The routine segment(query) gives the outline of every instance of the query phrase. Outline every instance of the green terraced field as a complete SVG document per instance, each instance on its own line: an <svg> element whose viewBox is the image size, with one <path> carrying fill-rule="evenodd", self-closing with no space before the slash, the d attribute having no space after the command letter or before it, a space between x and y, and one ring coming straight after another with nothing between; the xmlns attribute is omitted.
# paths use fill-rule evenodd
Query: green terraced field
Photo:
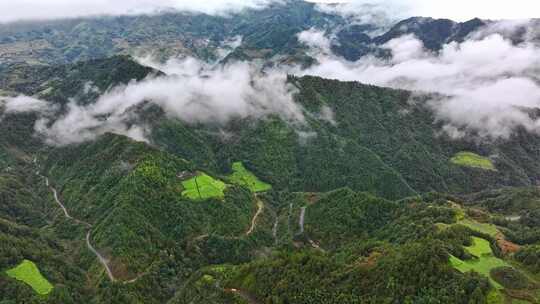
<svg viewBox="0 0 540 304"><path fill-rule="evenodd" d="M231 182L237 184L241 185L246 186L253 192L262 192L270 190L272 186L259 180L254 174L245 168L242 162L236 162L231 166L234 172L229 178Z"/></svg>
<svg viewBox="0 0 540 304"><path fill-rule="evenodd" d="M475 231L477 231L481 233L487 234L493 237L495 237L499 231L498 230L495 225L486 223L482 223L478 222L468 219L463 219L457 222L460 224L468 227Z"/></svg>
<svg viewBox="0 0 540 304"><path fill-rule="evenodd" d="M182 185L184 188L182 195L191 199L196 200L202 200L210 198L223 198L226 185L222 181L215 179L208 175L204 173L200 173L199 175L188 180L182 182Z"/></svg>
<svg viewBox="0 0 540 304"><path fill-rule="evenodd" d="M459 152L449 160L453 163L457 165L469 167L478 168L486 170L491 170L495 171L496 169L491 160L474 153L470 152Z"/></svg>
<svg viewBox="0 0 540 304"><path fill-rule="evenodd" d="M477 272L489 278L491 283L498 289L502 289L504 287L491 278L490 271L495 268L505 266L512 267L508 263L494 256L492 250L488 241L484 239L476 237L473 237L473 245L465 248L468 252L476 257L475 259L467 260L463 260L451 255L450 260L451 265L462 273L473 271Z"/></svg>
<svg viewBox="0 0 540 304"><path fill-rule="evenodd" d="M52 285L47 279L43 277L38 268L33 261L25 260L16 267L7 271L6 272L8 276L23 282L27 284L33 288L38 294L42 295L46 295L50 293L53 289Z"/></svg>

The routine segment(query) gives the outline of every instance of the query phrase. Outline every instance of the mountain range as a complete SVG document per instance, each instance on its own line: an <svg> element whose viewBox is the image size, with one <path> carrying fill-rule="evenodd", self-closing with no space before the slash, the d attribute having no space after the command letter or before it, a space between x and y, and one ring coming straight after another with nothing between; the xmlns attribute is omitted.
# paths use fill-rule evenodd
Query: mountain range
<svg viewBox="0 0 540 304"><path fill-rule="evenodd" d="M393 23L369 24L326 11L311 3L291 0L224 16L173 12L154 15L107 17L12 23L0 26L0 293L0 303L470 303L537 303L540 299L540 190L540 135L519 125L508 138L483 138L477 134L457 138L444 131L446 123L437 116L430 101L442 98L440 93L411 91L293 73L274 75L276 68L293 65L308 68L320 60L297 35L315 29L329 36L331 54L349 62L372 57L384 60L392 55L385 46L394 39L413 34L430 54L440 52L446 45L471 40L475 34L492 30L495 21L475 19L460 24L451 20L416 17ZM539 38L520 28L499 33L516 45ZM539 108L522 109L531 120L539 117ZM192 59L173 66L175 58ZM37 270L17 270L32 264ZM152 55L151 65L142 56Z"/></svg>

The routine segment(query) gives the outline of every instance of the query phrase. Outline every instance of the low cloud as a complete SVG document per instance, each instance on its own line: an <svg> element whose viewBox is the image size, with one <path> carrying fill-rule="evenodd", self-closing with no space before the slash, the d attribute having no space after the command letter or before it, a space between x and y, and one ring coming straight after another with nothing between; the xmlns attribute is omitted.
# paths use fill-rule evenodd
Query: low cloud
<svg viewBox="0 0 540 304"><path fill-rule="evenodd" d="M530 115L530 109L540 107L540 50L534 43L526 41L517 46L500 34L490 33L462 43L452 43L445 45L439 53L433 53L424 49L422 42L410 35L395 39L382 46L392 52L392 58L384 59L367 56L355 62L350 62L325 51L316 56L318 63L307 70L297 70L296 74L306 74L348 81L358 81L371 84L418 91L439 93L441 97L429 103L437 119L446 123L444 127L448 134L457 137L472 134L490 138L508 138L517 127L522 127L531 132L540 132L540 120Z"/></svg>
<svg viewBox="0 0 540 304"><path fill-rule="evenodd" d="M117 1L105 0L19 0L15 1L0 1L0 18L0 22L10 22L22 20L43 20L108 15L108 16L123 15L153 14L165 11L185 11L215 15L224 15L237 12L247 8L254 9L259 9L264 7L273 2L282 0L207 0L201 1L179 0L121 0Z"/></svg>
<svg viewBox="0 0 540 304"><path fill-rule="evenodd" d="M347 16L359 16L359 18L369 18L370 14L370 6L377 11L388 12L390 16L405 18L412 16L419 16L439 18L447 18L459 21L464 21L476 18L499 20L502 19L520 19L533 18L537 17L537 13L540 9L540 2L536 0L519 0L509 1L477 0L473 1L467 0L440 1L426 0L345 0L341 1L327 0L314 0L314 2L323 2L327 3L340 2L345 2L338 5L323 4L322 7L327 7Z"/></svg>
<svg viewBox="0 0 540 304"><path fill-rule="evenodd" d="M330 14L339 15L346 19L352 24L368 24L375 27L375 31L371 33L374 36L382 34L401 19L409 17L409 15L405 14L404 6L399 4L393 3L386 1L348 1L350 2L334 3L318 3L316 7L319 11Z"/></svg>
<svg viewBox="0 0 540 304"><path fill-rule="evenodd" d="M190 123L202 123L223 124L235 118L261 118L271 115L276 115L293 124L302 123L304 119L301 107L294 102L293 97L296 88L286 82L286 75L276 71L269 71L262 73L254 66L245 62L211 68L207 64L191 58L180 60L172 60L163 65L154 63L154 67L161 68L168 75L155 77L113 88L100 96L95 103L80 106L74 99L68 104L66 114L55 120L45 117L36 122L36 131L44 136L49 144L63 145L91 140L107 132L123 134L138 140L146 140L147 127L139 123L138 110L148 104L153 104L162 108L167 116ZM8 104L18 103L22 108L41 111L45 102L22 96L14 99L9 99Z"/></svg>
<svg viewBox="0 0 540 304"><path fill-rule="evenodd" d="M51 110L50 105L46 102L32 97L24 96L19 96L15 97L0 97L0 105L3 105L4 109L4 114L9 114L30 112L45 113Z"/></svg>
<svg viewBox="0 0 540 304"><path fill-rule="evenodd" d="M297 35L299 42L300 42L311 48L312 53L316 54L327 53L330 51L331 43L330 39L325 36L325 33L319 30L313 28L308 30L301 32Z"/></svg>

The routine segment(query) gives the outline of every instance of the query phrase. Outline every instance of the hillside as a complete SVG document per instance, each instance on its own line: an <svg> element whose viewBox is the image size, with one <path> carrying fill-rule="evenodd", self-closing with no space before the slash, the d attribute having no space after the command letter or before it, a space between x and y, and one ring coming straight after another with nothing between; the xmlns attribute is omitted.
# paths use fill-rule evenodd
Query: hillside
<svg viewBox="0 0 540 304"><path fill-rule="evenodd" d="M540 303L540 131L538 36L539 21L503 23L476 18L465 22L417 16L398 21L368 5L347 13L350 7L334 4L324 7L300 0L283 0L235 11L233 1L224 13L207 14L172 10L148 14L17 22L0 24L0 304L260 304L309 304L412 303L503 304ZM401 88L418 88L415 92L309 75L341 75L333 70L350 75L341 79L363 79ZM441 115L438 106L449 112L456 106L464 119L454 125L453 115ZM491 31L500 35L482 41L474 37ZM505 129L490 138L489 127ZM387 43L401 37L397 46L389 48ZM315 66L327 72L311 72ZM522 88L523 95L510 96ZM479 69L477 77L466 76Z"/></svg>

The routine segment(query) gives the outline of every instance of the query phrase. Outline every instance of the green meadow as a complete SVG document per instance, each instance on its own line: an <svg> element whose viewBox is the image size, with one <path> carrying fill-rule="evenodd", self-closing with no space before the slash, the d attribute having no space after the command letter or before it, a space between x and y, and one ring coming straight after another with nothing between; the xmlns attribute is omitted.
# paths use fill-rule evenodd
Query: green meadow
<svg viewBox="0 0 540 304"><path fill-rule="evenodd" d="M233 174L229 176L229 180L233 183L240 185L246 186L253 192L262 192L270 190L272 188L270 184L265 183L261 181L251 172L245 168L242 162L236 162L232 164Z"/></svg>
<svg viewBox="0 0 540 304"><path fill-rule="evenodd" d="M487 240L473 236L473 245L471 246L465 247L466 251L475 257L475 258L468 260L462 260L454 256L450 255L450 262L453 267L463 273L474 271L488 277L493 286L500 290L504 287L491 278L490 271L495 268L505 266L512 267L508 263L494 256L490 244Z"/></svg>
<svg viewBox="0 0 540 304"><path fill-rule="evenodd" d="M38 294L42 295L46 295L50 293L53 289L52 285L47 279L43 277L35 263L29 260L25 260L15 268L6 271L7 275L15 279L23 282L27 284L35 290Z"/></svg>
<svg viewBox="0 0 540 304"><path fill-rule="evenodd" d="M202 200L210 198L224 198L224 191L226 187L225 183L210 176L204 173L201 173L196 176L188 180L181 182L184 189L182 195L191 199L196 200Z"/></svg>
<svg viewBox="0 0 540 304"><path fill-rule="evenodd" d="M491 160L487 158L471 152L459 152L449 160L453 163L457 165L468 167L478 168L486 170L496 170L496 169Z"/></svg>
<svg viewBox="0 0 540 304"><path fill-rule="evenodd" d="M482 223L468 219L463 219L457 222L460 224L466 226L475 231L482 233L487 234L493 237L495 237L499 231L495 225L487 223Z"/></svg>

